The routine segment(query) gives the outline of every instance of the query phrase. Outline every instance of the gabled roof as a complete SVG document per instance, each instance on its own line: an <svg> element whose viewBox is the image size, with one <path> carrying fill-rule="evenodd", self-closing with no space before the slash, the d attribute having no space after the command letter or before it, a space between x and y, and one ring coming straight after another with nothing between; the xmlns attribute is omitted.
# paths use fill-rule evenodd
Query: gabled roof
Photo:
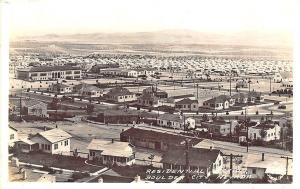
<svg viewBox="0 0 300 189"><path fill-rule="evenodd" d="M248 154L245 158L245 162L244 167L255 168L260 168L265 169L265 173L272 174L281 175L285 175L286 173L286 160L282 158L279 157L267 156L267 154L265 154L264 159L264 161L262 161L262 156L260 155ZM288 175L293 175L292 170L292 163L289 163L288 171Z"/></svg>
<svg viewBox="0 0 300 189"><path fill-rule="evenodd" d="M17 129L9 125L9 128L15 131L19 131Z"/></svg>
<svg viewBox="0 0 300 189"><path fill-rule="evenodd" d="M231 99L230 96L225 95L222 95L215 97L204 102L209 103L224 103L227 99L227 101Z"/></svg>
<svg viewBox="0 0 300 189"><path fill-rule="evenodd" d="M198 100L192 100L188 98L185 98L181 100L176 102L175 104L190 104L197 103L198 105Z"/></svg>
<svg viewBox="0 0 300 189"><path fill-rule="evenodd" d="M183 121L183 119L180 115L176 114L170 114L167 113L159 115L158 119L163 120L178 121Z"/></svg>
<svg viewBox="0 0 300 189"><path fill-rule="evenodd" d="M60 129L54 128L56 129L53 129L41 132L37 134L37 135L41 136L47 140L52 143L59 142L59 141L68 139L72 137L71 135L64 131Z"/></svg>
<svg viewBox="0 0 300 189"><path fill-rule="evenodd" d="M115 156L120 157L128 157L132 155L133 153L133 152L132 148L128 142L111 141L98 139L93 139L88 146L87 149L92 150L101 151L101 155Z"/></svg>
<svg viewBox="0 0 300 189"><path fill-rule="evenodd" d="M33 99L21 99L22 107L30 107L34 106L38 104L41 104L46 105L46 103ZM20 100L19 98L11 99L10 97L9 101L10 105L17 106L15 107L20 107Z"/></svg>
<svg viewBox="0 0 300 189"><path fill-rule="evenodd" d="M112 88L107 94L107 95L116 96L131 95L135 93L130 92L127 88L119 87L115 87L117 88Z"/></svg>
<svg viewBox="0 0 300 189"><path fill-rule="evenodd" d="M214 149L198 148L190 147L188 153L189 151L189 163L191 166L195 166L203 168L209 168L216 160L218 156L221 152L220 150ZM174 148L170 148L163 156L161 162L166 163L168 163L178 165L186 165L185 147L174 147Z"/></svg>

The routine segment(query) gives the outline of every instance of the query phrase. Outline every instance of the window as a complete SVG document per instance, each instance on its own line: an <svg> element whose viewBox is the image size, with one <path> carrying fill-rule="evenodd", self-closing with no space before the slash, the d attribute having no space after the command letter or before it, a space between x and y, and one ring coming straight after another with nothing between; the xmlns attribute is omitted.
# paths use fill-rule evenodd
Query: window
<svg viewBox="0 0 300 189"><path fill-rule="evenodd" d="M45 149L45 145L43 144L41 144L41 148L44 149Z"/></svg>
<svg viewBox="0 0 300 189"><path fill-rule="evenodd" d="M54 150L58 149L58 144L54 144Z"/></svg>
<svg viewBox="0 0 300 189"><path fill-rule="evenodd" d="M80 74L80 71L74 71L74 74Z"/></svg>
<svg viewBox="0 0 300 189"><path fill-rule="evenodd" d="M90 156L94 156L93 157L95 156L95 152L94 151L90 151Z"/></svg>
<svg viewBox="0 0 300 189"><path fill-rule="evenodd" d="M65 146L68 146L68 141L67 139L64 143Z"/></svg>
<svg viewBox="0 0 300 189"><path fill-rule="evenodd" d="M252 173L255 174L256 174L256 169L252 169Z"/></svg>
<svg viewBox="0 0 300 189"><path fill-rule="evenodd" d="M14 134L11 134L10 137L11 140L14 139Z"/></svg>

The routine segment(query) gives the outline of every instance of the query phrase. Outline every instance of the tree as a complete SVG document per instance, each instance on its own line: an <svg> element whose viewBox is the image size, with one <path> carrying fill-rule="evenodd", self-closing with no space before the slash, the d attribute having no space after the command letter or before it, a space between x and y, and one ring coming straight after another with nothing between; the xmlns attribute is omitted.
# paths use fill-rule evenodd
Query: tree
<svg viewBox="0 0 300 189"><path fill-rule="evenodd" d="M266 137L267 133L263 128L262 130L261 128L260 133L262 139Z"/></svg>

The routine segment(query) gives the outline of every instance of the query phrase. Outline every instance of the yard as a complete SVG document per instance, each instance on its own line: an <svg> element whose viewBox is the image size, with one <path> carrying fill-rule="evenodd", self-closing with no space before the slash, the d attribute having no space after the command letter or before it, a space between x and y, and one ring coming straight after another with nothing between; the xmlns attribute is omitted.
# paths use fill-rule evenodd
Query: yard
<svg viewBox="0 0 300 189"><path fill-rule="evenodd" d="M20 162L24 162L32 164L42 165L46 167L53 167L72 170L76 171L85 172L95 172L103 168L100 167L92 166L85 164L85 159L83 158L77 158L70 156L53 155L46 153L37 152L35 153L28 153L30 154L24 153L17 153L16 156L19 160Z"/></svg>

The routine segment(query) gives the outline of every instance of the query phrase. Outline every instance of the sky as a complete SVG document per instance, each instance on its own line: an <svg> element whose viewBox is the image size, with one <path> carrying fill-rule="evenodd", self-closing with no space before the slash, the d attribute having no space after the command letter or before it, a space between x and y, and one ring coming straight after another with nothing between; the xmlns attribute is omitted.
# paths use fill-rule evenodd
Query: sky
<svg viewBox="0 0 300 189"><path fill-rule="evenodd" d="M99 32L135 32L154 31L174 29L184 29L205 32L226 32L230 33L244 31L275 32L288 32L292 31L295 25L294 15L299 4L299 0L8 0L10 12L9 19L10 33L12 38L19 36L54 34L96 33Z"/></svg>

